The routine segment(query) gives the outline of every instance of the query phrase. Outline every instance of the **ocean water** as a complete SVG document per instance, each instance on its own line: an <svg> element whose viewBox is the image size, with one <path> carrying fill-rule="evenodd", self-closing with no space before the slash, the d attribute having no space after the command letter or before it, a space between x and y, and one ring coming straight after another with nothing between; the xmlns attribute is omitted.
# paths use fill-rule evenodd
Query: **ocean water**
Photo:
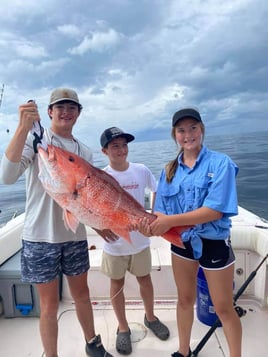
<svg viewBox="0 0 268 357"><path fill-rule="evenodd" d="M205 143L210 149L223 152L230 156L239 167L239 172L237 178L237 183L238 199L239 205L258 215L263 218L268 220L268 131L243 134L209 136L205 139ZM175 157L177 150L175 143L170 139L165 140L140 142L135 141L129 144L129 161L144 163L153 173L158 180L162 168L167 162ZM25 184L24 177L21 177L18 182L12 185L0 185L0 225L8 221L14 214L18 214L24 211L25 199ZM92 148L94 156L94 162L95 166L102 168L108 163L107 158L101 152L99 148Z"/></svg>

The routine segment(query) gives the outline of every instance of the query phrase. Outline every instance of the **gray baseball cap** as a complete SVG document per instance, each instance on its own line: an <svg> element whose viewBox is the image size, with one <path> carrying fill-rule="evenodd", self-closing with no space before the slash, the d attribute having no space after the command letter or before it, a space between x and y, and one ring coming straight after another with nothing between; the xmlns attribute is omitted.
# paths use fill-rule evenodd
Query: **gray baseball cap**
<svg viewBox="0 0 268 357"><path fill-rule="evenodd" d="M71 101L81 106L77 93L73 90L68 88L57 88L52 91L49 103L49 105L52 105L61 101Z"/></svg>

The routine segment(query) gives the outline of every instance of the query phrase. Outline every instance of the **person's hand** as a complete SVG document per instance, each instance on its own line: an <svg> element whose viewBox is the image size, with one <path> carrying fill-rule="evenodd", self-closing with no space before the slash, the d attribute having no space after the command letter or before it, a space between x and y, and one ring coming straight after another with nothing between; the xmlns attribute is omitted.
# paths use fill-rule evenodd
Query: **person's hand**
<svg viewBox="0 0 268 357"><path fill-rule="evenodd" d="M101 230L94 228L93 228L105 241L109 243L109 242L113 242L119 239L119 236L118 236L110 230L108 229Z"/></svg>
<svg viewBox="0 0 268 357"><path fill-rule="evenodd" d="M130 223L126 225L126 229L130 232L133 231L137 231L138 229L138 224L136 223Z"/></svg>
<svg viewBox="0 0 268 357"><path fill-rule="evenodd" d="M150 226L151 233L156 236L161 236L165 233L172 227L169 223L168 216L169 218L169 216L159 212L154 212L154 213L157 217L157 219L152 222Z"/></svg>
<svg viewBox="0 0 268 357"><path fill-rule="evenodd" d="M19 106L19 126L28 131L32 129L34 121L40 121L40 117L36 103L33 101L26 103Z"/></svg>
<svg viewBox="0 0 268 357"><path fill-rule="evenodd" d="M137 225L136 230L137 230L142 234L147 237L151 237L153 235L151 230L151 226L150 226L148 218L144 217L140 219L138 224Z"/></svg>

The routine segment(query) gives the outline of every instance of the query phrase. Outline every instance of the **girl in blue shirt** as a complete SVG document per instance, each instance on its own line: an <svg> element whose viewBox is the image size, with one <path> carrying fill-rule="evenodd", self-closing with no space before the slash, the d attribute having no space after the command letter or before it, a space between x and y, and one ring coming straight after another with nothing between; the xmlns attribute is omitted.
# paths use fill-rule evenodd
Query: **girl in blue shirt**
<svg viewBox="0 0 268 357"><path fill-rule="evenodd" d="M154 209L158 217L150 226L146 220L141 223L140 231L148 236L155 235L160 236L171 228L177 226L192 225L193 227L184 232L182 236L186 249L179 248L171 244L173 274L178 292L177 321L179 340L179 350L173 353L171 357L191 357L190 342L196 296L197 274L199 266L203 268L207 281L211 298L216 312L222 324L228 345L230 357L241 357L241 348L242 330L240 320L234 309L233 302L234 254L230 242L231 216L237 215L238 209L235 177L238 171L238 167L228 156L221 153L209 150L203 143L205 128L199 112L191 108L185 108L175 113L172 120L172 137L181 148L177 157L167 165L160 178Z"/></svg>

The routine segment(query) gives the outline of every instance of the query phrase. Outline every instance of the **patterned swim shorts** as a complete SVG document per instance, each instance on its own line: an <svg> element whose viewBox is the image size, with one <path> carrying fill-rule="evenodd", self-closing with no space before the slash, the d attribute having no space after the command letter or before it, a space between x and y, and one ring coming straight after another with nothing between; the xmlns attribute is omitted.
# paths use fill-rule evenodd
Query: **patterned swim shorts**
<svg viewBox="0 0 268 357"><path fill-rule="evenodd" d="M79 275L89 270L89 260L87 240L58 243L34 242L24 240L22 241L21 264L21 278L23 282L38 283L45 283L53 280L62 273L71 276Z"/></svg>

